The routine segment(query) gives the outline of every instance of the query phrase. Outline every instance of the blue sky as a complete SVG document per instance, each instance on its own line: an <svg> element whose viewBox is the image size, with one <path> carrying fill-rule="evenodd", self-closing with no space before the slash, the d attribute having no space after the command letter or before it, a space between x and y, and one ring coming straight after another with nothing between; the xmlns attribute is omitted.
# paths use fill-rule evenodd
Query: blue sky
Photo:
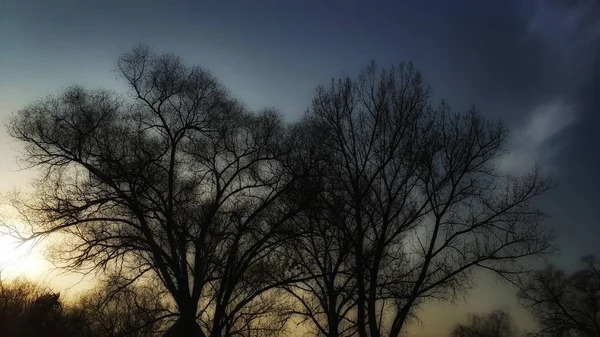
<svg viewBox="0 0 600 337"><path fill-rule="evenodd" d="M553 216L548 222L554 229L562 252L553 261L567 267L584 254L599 254L600 222L600 161L598 136L600 89L600 4L596 1L442 1L168 1L0 0L0 117L4 122L8 116L36 98L57 92L71 84L118 89L124 88L113 71L118 56L140 43L150 45L157 51L182 55L187 62L207 67L239 98L251 108L275 107L290 120L298 119L308 107L316 86L343 74L354 75L372 59L383 65L412 60L432 87L436 99L445 98L458 112L474 104L487 118L504 120L513 130L509 149L512 153L501 163L506 171L517 172L537 162L553 177L556 187L540 203ZM14 171L15 146L0 130L0 186L4 189L25 184L28 175ZM474 309L478 300L472 299L462 310ZM499 299L492 304L512 306L512 302Z"/></svg>

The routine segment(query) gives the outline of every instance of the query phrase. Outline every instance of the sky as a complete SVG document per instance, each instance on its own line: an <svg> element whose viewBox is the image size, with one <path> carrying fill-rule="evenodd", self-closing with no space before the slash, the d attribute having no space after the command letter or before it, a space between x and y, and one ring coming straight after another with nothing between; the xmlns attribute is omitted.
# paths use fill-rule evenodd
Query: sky
<svg viewBox="0 0 600 337"><path fill-rule="evenodd" d="M435 100L445 99L458 112L475 105L488 120L502 119L512 130L508 155L502 160L501 169L509 173L519 173L537 162L557 186L540 200L540 207L553 216L546 222L555 232L560 253L552 257L552 262L570 269L583 254L600 254L600 212L600 163L598 129L600 122L600 6L599 0L401 1L308 0L304 1L170 1L0 0L0 118L4 124L10 115L35 99L56 93L72 84L121 90L125 85L116 79L115 67L118 56L140 44L150 45L158 53L172 53L182 56L187 63L200 65L210 70L237 97L253 109L275 107L290 121L298 119L308 107L316 86L342 75L354 75L372 59L385 66L404 61L412 61L432 87ZM466 313L505 307L512 311L518 323L529 324L516 304L512 290L482 274L477 289L453 306L432 305L423 309L422 324L411 329L412 336L440 336ZM27 186L31 172L19 171L16 162L19 148L0 128L0 192ZM29 272L39 271L47 264L29 261ZM24 269L27 263L21 261L16 267Z"/></svg>

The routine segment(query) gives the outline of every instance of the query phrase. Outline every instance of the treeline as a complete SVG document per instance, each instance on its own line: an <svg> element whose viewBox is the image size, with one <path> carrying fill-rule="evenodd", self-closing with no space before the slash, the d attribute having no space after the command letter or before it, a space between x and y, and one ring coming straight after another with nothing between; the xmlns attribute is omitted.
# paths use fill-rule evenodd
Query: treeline
<svg viewBox="0 0 600 337"><path fill-rule="evenodd" d="M0 336L21 337L60 337L64 336L99 337L153 337L162 335L173 322L176 314L172 312L173 307L156 291L156 287L148 285L131 286L116 277L106 281L72 300L64 300L59 293L29 280L19 278L10 281L0 280ZM518 328L509 314L502 309L485 314L470 314L466 322L457 324L449 334L450 337L553 337L566 336L589 337L600 336L600 329L597 323L600 315L600 265L594 257L584 257L583 268L568 273L551 266L533 273L530 277L526 288L520 289L519 298L524 306L530 310L539 325L537 330L528 332ZM256 333L255 336L273 336L279 334L293 335L293 327L276 331Z"/></svg>
<svg viewBox="0 0 600 337"><path fill-rule="evenodd" d="M399 336L422 303L432 299L450 302L473 285L473 271L483 268L512 283L530 269L522 260L552 251L552 236L543 224L544 214L535 207L535 200L551 186L536 167L516 177L499 170L509 131L499 122L486 121L475 108L457 114L445 102L434 103L421 75L410 63L383 69L371 63L356 78L344 77L318 88L305 116L295 123L287 123L275 110L249 111L204 68L187 66L175 55L157 55L142 46L120 57L117 70L130 89L125 95L106 90L89 90L76 86L31 104L13 116L8 132L23 145L23 161L41 171L34 195L17 195L10 201L18 210L25 228L9 228L27 241L59 233L68 237L51 258L64 269L117 276L130 284L143 284L142 280L157 281L156 290L167 294L177 318L165 336L259 336L281 334L291 320L300 321L313 333L324 336Z"/></svg>
<svg viewBox="0 0 600 337"><path fill-rule="evenodd" d="M0 279L0 336L13 337L115 337L120 336L143 337L157 336L166 330L171 314L154 289L146 286L131 286L117 291L120 282L105 282L73 299L64 299L61 294L47 287L27 279L18 278L13 280Z"/></svg>

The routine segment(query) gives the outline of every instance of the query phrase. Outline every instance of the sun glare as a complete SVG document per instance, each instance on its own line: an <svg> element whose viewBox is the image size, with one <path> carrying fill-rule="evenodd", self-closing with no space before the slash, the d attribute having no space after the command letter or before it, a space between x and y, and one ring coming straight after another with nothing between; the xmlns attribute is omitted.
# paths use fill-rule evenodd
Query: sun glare
<svg viewBox="0 0 600 337"><path fill-rule="evenodd" d="M41 253L39 247L30 242L21 243L9 235L0 234L0 269L2 276L15 277L20 276L31 277L38 276L48 269L47 266L48 263Z"/></svg>

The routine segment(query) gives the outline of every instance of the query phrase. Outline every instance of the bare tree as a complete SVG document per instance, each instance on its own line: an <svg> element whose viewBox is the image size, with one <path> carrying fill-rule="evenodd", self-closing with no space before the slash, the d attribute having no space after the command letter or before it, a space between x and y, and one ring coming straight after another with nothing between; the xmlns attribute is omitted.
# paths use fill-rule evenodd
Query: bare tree
<svg viewBox="0 0 600 337"><path fill-rule="evenodd" d="M36 184L36 196L14 201L30 228L27 233L21 232L24 239L33 239L56 233L69 235L63 245L58 246L54 259L64 267L80 271L117 273L133 282L139 278L158 276L176 304L179 318L167 335L222 336L239 314L261 294L286 280L280 277L257 277L259 271L290 276L285 265L274 265L268 258L289 235L288 220L299 212L298 199L292 196L294 184L304 175L288 159L293 142L288 142L288 131L277 114L271 111L254 114L248 112L203 68L185 66L179 58L171 55L156 56L142 46L120 57L118 69L130 87L129 95L120 95L104 90L88 90L78 87L69 88L63 94L38 101L17 113L9 127L10 134L24 144L24 161L44 171Z"/></svg>
<svg viewBox="0 0 600 337"><path fill-rule="evenodd" d="M528 307L536 318L541 328L537 335L553 337L591 337L600 336L600 264L596 258L589 256L582 259L584 265L582 269L569 273L551 266L532 274L527 285L519 292L519 297L523 304Z"/></svg>
<svg viewBox="0 0 600 337"><path fill-rule="evenodd" d="M459 324L454 328L450 335L452 337L514 337L518 335L518 332L509 314L502 310L497 310L485 315L477 315L473 314L469 316L469 321L466 325Z"/></svg>
<svg viewBox="0 0 600 337"><path fill-rule="evenodd" d="M428 88L423 85L421 75L409 64L381 71L373 64L363 70L357 81L349 78L332 81L331 86L319 88L303 124L314 136L307 146L310 150L318 140L326 170L319 183L321 210L307 213L304 226L307 234L293 244L293 254L300 269L312 277L290 289L301 307L299 314L314 324L318 333L329 336L352 334L360 336L398 336L418 305L429 298L449 300L472 284L472 270L485 268L510 281L527 269L518 263L525 257L542 254L550 248L550 236L540 222L542 215L532 204L533 199L548 189L548 182L540 177L537 168L521 177L501 176L495 165L503 150L508 133L501 123L487 123L475 110L455 115L444 102L437 108L430 107Z"/></svg>

